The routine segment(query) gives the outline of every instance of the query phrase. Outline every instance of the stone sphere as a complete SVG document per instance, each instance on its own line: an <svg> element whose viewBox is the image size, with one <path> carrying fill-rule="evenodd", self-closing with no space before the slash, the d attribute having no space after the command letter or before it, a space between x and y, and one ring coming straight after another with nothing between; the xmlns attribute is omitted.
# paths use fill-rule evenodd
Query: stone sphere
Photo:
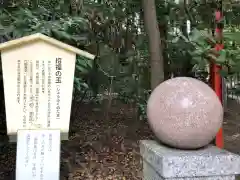
<svg viewBox="0 0 240 180"><path fill-rule="evenodd" d="M196 79L187 77L179 77L170 79L162 83L154 89L148 101L147 110L148 121L152 130L160 141L165 144L180 149L196 149L204 146L210 143L215 137L223 122L223 108L219 99L213 90L206 84Z"/></svg>

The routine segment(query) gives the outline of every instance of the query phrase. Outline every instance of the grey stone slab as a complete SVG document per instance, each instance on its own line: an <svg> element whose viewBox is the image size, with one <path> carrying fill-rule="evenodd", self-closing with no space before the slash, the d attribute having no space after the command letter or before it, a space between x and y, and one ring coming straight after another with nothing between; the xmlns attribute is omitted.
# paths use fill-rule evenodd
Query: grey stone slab
<svg viewBox="0 0 240 180"><path fill-rule="evenodd" d="M140 142L140 151L144 161L148 162L157 173L164 178L178 178L195 177L220 176L224 176L240 174L240 156L237 155L211 145L205 148L197 150L181 150L167 147L167 146L160 144L155 141L148 140L144 140Z"/></svg>
<svg viewBox="0 0 240 180"><path fill-rule="evenodd" d="M144 161L143 164L143 176L144 174L143 180L235 180L235 176L234 175L230 176L232 175L226 176L219 176L203 177L194 177L178 178L165 178L163 177L154 170L153 168L148 162Z"/></svg>

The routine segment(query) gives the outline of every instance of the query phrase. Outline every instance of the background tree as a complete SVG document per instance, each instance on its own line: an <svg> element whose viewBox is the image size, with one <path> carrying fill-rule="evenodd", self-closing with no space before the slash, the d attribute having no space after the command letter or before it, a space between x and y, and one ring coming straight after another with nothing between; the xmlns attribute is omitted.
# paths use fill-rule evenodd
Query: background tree
<svg viewBox="0 0 240 180"><path fill-rule="evenodd" d="M221 73L226 79L235 78L239 71L239 12L238 14L239 6L233 1L223 0L225 17L224 39L225 49L219 52L215 52L213 48L215 41L212 32L213 10L216 2L211 0L167 1L160 0L150 1L126 0L112 1L114 0L74 0L70 1L58 0L53 0L49 1L43 0L25 1L15 0L8 1L2 0L3 5L0 11L0 38L2 42L38 32L42 33L97 55L96 59L92 61L78 57L76 67L74 95L75 102L97 102L101 103L104 97L108 102L115 98L131 104L136 107L137 114L140 115L140 119L145 117L146 102L150 92L154 87L165 79L178 76L189 76L199 78L207 82L209 77L208 71L209 59L226 67ZM232 90L235 94L239 91L236 84ZM187 23L187 21L191 23L190 32ZM156 13L151 10L156 8ZM149 62L158 63L153 65Z"/></svg>
<svg viewBox="0 0 240 180"><path fill-rule="evenodd" d="M158 21L157 23L156 9L155 0L142 0L142 4L144 11L144 21L146 29L149 39L149 46L151 70L151 86L152 90L162 82L164 81L164 62L162 53L162 49L160 35Z"/></svg>

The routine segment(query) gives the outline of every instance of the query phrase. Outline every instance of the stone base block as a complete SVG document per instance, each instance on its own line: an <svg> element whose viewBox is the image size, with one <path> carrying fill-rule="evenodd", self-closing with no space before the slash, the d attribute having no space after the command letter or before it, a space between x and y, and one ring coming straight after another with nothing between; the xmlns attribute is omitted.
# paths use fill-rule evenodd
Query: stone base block
<svg viewBox="0 0 240 180"><path fill-rule="evenodd" d="M143 170L144 180L161 180L165 179L172 180L235 180L235 175L240 174L240 156L237 155L211 145L202 149L196 150L181 150L170 148L166 146L153 141L143 140L140 144L140 151L143 158Z"/></svg>
<svg viewBox="0 0 240 180"><path fill-rule="evenodd" d="M143 164L143 171L144 179L142 180L235 180L235 176L233 175L225 176L221 176L201 177L193 177L177 178L166 178L162 177L159 173L154 170L153 168L148 162L144 161Z"/></svg>

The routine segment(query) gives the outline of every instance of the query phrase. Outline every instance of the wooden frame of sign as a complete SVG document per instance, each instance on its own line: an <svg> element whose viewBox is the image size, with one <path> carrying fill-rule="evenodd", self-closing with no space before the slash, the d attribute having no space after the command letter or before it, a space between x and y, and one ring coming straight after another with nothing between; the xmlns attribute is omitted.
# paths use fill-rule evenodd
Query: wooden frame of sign
<svg viewBox="0 0 240 180"><path fill-rule="evenodd" d="M2 66L4 87L5 105L6 110L7 130L10 142L15 142L17 131L27 129L59 129L61 132L61 140L67 140L68 137L72 97L74 76L75 69L76 55L84 56L89 59L95 59L94 55L71 46L49 37L39 33L35 34L0 44L0 48L2 61Z"/></svg>

